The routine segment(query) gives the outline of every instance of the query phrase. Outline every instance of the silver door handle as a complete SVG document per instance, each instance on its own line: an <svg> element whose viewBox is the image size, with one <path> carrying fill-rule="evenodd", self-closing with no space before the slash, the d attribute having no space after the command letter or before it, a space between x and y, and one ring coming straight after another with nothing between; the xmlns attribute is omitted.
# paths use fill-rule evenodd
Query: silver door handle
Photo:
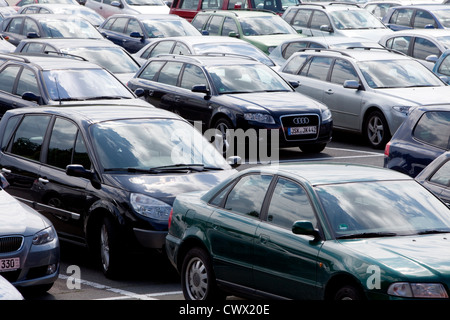
<svg viewBox="0 0 450 320"><path fill-rule="evenodd" d="M4 168L2 168L1 171L7 173L11 173L11 170Z"/></svg>
<svg viewBox="0 0 450 320"><path fill-rule="evenodd" d="M49 182L49 180L44 178L40 178L42 177L38 178L38 181L45 184Z"/></svg>

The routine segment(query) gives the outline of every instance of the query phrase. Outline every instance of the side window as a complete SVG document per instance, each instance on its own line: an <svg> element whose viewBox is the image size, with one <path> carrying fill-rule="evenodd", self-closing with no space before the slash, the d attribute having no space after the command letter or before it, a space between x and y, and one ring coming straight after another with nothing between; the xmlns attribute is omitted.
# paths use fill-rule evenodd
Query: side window
<svg viewBox="0 0 450 320"><path fill-rule="evenodd" d="M114 22L111 26L110 30L113 31L121 33L124 33L125 28L127 21L127 19L125 18L119 18L114 21Z"/></svg>
<svg viewBox="0 0 450 320"><path fill-rule="evenodd" d="M148 46L148 48L141 54L140 58L144 59L148 59L150 56L151 52L156 45L157 44L155 44Z"/></svg>
<svg viewBox="0 0 450 320"><path fill-rule="evenodd" d="M437 46L432 42L426 39L422 38L416 38L414 44L412 55L415 58L421 59L425 60L429 55L436 55L438 58L441 54L441 53Z"/></svg>
<svg viewBox="0 0 450 320"><path fill-rule="evenodd" d="M450 161L448 161L442 165L439 169L440 170L436 171L430 179L430 183L431 182L445 186L450 187Z"/></svg>
<svg viewBox="0 0 450 320"><path fill-rule="evenodd" d="M104 29L111 30L112 26L112 25L115 21L117 19L112 18L108 20L103 27Z"/></svg>
<svg viewBox="0 0 450 320"><path fill-rule="evenodd" d="M72 122L59 118L57 118L54 124L51 135L48 149L47 160L47 164L63 169L69 164L71 164L71 160L77 134L78 130L76 126Z"/></svg>
<svg viewBox="0 0 450 320"><path fill-rule="evenodd" d="M445 57L438 69L438 72L444 75L450 76L450 55Z"/></svg>
<svg viewBox="0 0 450 320"><path fill-rule="evenodd" d="M13 116L8 119L8 122L6 126L5 131L2 137L2 141L1 150L4 151L6 151L5 150L13 132L18 122L21 118L21 116Z"/></svg>
<svg viewBox="0 0 450 320"><path fill-rule="evenodd" d="M308 44L307 42L292 42L284 46L284 48L282 48L282 54L283 58L287 59L294 53L300 50L301 49L306 48Z"/></svg>
<svg viewBox="0 0 450 320"><path fill-rule="evenodd" d="M311 62L309 66L308 70L302 70L302 75L304 71L308 77L324 81L328 80L327 79L328 72L330 68L333 59L332 58L324 57L314 57Z"/></svg>
<svg viewBox="0 0 450 320"><path fill-rule="evenodd" d="M16 95L22 96L25 92L30 92L35 94L36 95L40 95L40 93L36 77L33 71L29 69L25 68L24 68L21 74L18 82L16 91Z"/></svg>
<svg viewBox="0 0 450 320"><path fill-rule="evenodd" d="M272 179L272 176L266 175L261 175L251 174L241 178L239 182L234 187L230 192L225 203L225 209L248 216L259 217L264 199L269 185Z"/></svg>
<svg viewBox="0 0 450 320"><path fill-rule="evenodd" d="M288 63L287 62L283 69L283 72L293 74L297 74L305 62L307 58L307 56L301 55L296 55L298 56L294 56Z"/></svg>
<svg viewBox="0 0 450 320"><path fill-rule="evenodd" d="M177 42L173 50L173 53L176 54L183 55L187 55L191 54L191 52L189 48L184 44L180 42Z"/></svg>
<svg viewBox="0 0 450 320"><path fill-rule="evenodd" d="M20 66L8 66L0 72L0 90L5 92L12 93L13 93L14 84L18 74L21 68Z"/></svg>
<svg viewBox="0 0 450 320"><path fill-rule="evenodd" d="M202 31L204 27L203 27L208 19L209 17L210 16L206 14L200 15L198 13L192 21L192 24L197 30Z"/></svg>
<svg viewBox="0 0 450 320"><path fill-rule="evenodd" d="M424 28L427 26L431 26L436 27L437 25L433 17L429 12L422 10L417 10L416 13L414 20L413 27L416 28Z"/></svg>
<svg viewBox="0 0 450 320"><path fill-rule="evenodd" d="M14 135L14 136L11 148L11 153L20 156L33 160L39 161L43 141L51 116L31 115L29 116L25 116L19 126Z"/></svg>
<svg viewBox="0 0 450 320"><path fill-rule="evenodd" d="M231 33L230 32L238 33L238 29L236 24L233 18L229 17L225 17L222 29L222 34L223 36L227 36Z"/></svg>
<svg viewBox="0 0 450 320"><path fill-rule="evenodd" d="M164 83L170 85L176 86L178 82L178 79L181 68L183 64L178 62L167 62L160 71L157 81L161 83Z"/></svg>
<svg viewBox="0 0 450 320"><path fill-rule="evenodd" d="M21 29L23 21L23 18L13 18L7 27L5 31L13 33L20 34Z"/></svg>
<svg viewBox="0 0 450 320"><path fill-rule="evenodd" d="M212 16L207 25L205 29L209 32L209 35L219 35L219 32L223 21L223 17L221 16Z"/></svg>
<svg viewBox="0 0 450 320"><path fill-rule="evenodd" d="M406 26L410 26L411 21L412 17L413 11L412 9L401 9L397 10L396 14L392 16L390 22L399 25Z"/></svg>
<svg viewBox="0 0 450 320"><path fill-rule="evenodd" d="M154 47L149 56L149 58L152 57L154 57L160 54L164 54L171 53L171 50L175 42L176 41L162 41L157 44Z"/></svg>
<svg viewBox="0 0 450 320"><path fill-rule="evenodd" d="M207 81L203 72L201 68L197 66L189 64L187 64L183 72L180 85L181 87L186 89L191 90L193 85L207 85Z"/></svg>
<svg viewBox="0 0 450 320"><path fill-rule="evenodd" d="M326 25L331 26L330 22L326 14L320 11L314 11L311 21L311 25L310 28L320 30L320 28L322 25Z"/></svg>
<svg viewBox="0 0 450 320"><path fill-rule="evenodd" d="M296 14L298 10L297 10L293 8L291 9L286 11L285 15L284 15L283 19L289 23L289 24L293 24L292 20L295 15Z"/></svg>
<svg viewBox="0 0 450 320"><path fill-rule="evenodd" d="M133 32L138 32L142 34L143 32L141 27L137 19L130 19L128 22L127 28L126 29L125 34L129 35Z"/></svg>
<svg viewBox="0 0 450 320"><path fill-rule="evenodd" d="M196 0L181 0L181 2L179 8L183 9L187 9L196 10L198 6L198 1Z"/></svg>
<svg viewBox="0 0 450 320"><path fill-rule="evenodd" d="M412 38L409 36L400 36L389 40L387 44L388 48L390 48L401 52L406 54L408 53L408 49Z"/></svg>
<svg viewBox="0 0 450 320"><path fill-rule="evenodd" d="M201 3L201 9L221 9L222 7L222 0L202 0Z"/></svg>
<svg viewBox="0 0 450 320"><path fill-rule="evenodd" d="M331 77L330 81L333 83L339 84L343 85L346 80L355 80L359 82L359 78L356 71L350 62L341 59L337 59L334 64L331 75Z"/></svg>
<svg viewBox="0 0 450 320"><path fill-rule="evenodd" d="M165 61L153 61L148 64L139 76L139 78L145 79L148 80L154 80L156 74L160 71L161 67L165 64Z"/></svg>
<svg viewBox="0 0 450 320"><path fill-rule="evenodd" d="M25 21L22 34L23 35L27 36L26 35L31 32L39 33L39 29L37 25L33 20L29 19L25 19Z"/></svg>
<svg viewBox="0 0 450 320"><path fill-rule="evenodd" d="M450 133L450 129L449 125L450 121L450 112L445 112L428 112L424 113L418 122L413 132L413 136L417 139L440 148L447 149L449 148Z"/></svg>
<svg viewBox="0 0 450 320"><path fill-rule="evenodd" d="M294 18L291 24L295 27L307 27L308 25L308 23L313 12L313 10L299 10L297 14Z"/></svg>
<svg viewBox="0 0 450 320"><path fill-rule="evenodd" d="M42 53L45 46L44 44L38 43L28 43L22 48L21 52L39 53Z"/></svg>
<svg viewBox="0 0 450 320"><path fill-rule="evenodd" d="M272 196L268 210L268 214L267 218L268 222L284 228L291 229L294 222L298 220L306 220L311 222L315 225L317 225L317 221L315 217L314 211L305 190L297 184L289 180L282 178L280 178L277 183Z"/></svg>

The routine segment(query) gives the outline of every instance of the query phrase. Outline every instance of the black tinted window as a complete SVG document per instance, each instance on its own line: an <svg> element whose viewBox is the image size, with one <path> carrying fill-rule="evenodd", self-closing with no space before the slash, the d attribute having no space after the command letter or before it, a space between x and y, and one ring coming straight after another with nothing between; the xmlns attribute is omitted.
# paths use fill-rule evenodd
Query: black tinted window
<svg viewBox="0 0 450 320"><path fill-rule="evenodd" d="M0 90L5 92L12 93L13 91L14 84L17 77L19 71L20 71L21 67L17 66L8 66L0 72Z"/></svg>
<svg viewBox="0 0 450 320"><path fill-rule="evenodd" d="M188 64L185 68L182 77L180 86L183 88L191 90L193 85L207 85L207 82L205 76L200 67L193 65Z"/></svg>
<svg viewBox="0 0 450 320"><path fill-rule="evenodd" d="M127 20L126 18L119 18L111 25L110 30L113 31L121 33L124 33L125 28Z"/></svg>
<svg viewBox="0 0 450 320"><path fill-rule="evenodd" d="M24 68L20 76L17 87L16 91L16 95L22 96L25 92L30 92L35 94L36 95L40 95L40 93L36 77L33 71L28 69Z"/></svg>
<svg viewBox="0 0 450 320"><path fill-rule="evenodd" d="M51 116L29 115L31 116L25 116L23 120L20 124L14 136L13 142L11 148L11 153L34 160L38 161L40 158L41 149L43 141L48 125Z"/></svg>
<svg viewBox="0 0 450 320"><path fill-rule="evenodd" d="M161 70L160 74L159 72L158 82L167 84L172 85L177 85L179 75L181 68L183 64L178 62L167 62Z"/></svg>
<svg viewBox="0 0 450 320"><path fill-rule="evenodd" d="M431 182L439 184L445 186L450 186L450 161L448 161L442 165L439 169L440 170L436 171L430 179Z"/></svg>
<svg viewBox="0 0 450 320"><path fill-rule="evenodd" d="M49 144L47 159L47 164L55 166L64 169L67 165L71 163L71 160L77 134L77 128L72 122L62 119L58 118L55 122L52 132Z"/></svg>
<svg viewBox="0 0 450 320"><path fill-rule="evenodd" d="M161 68L165 63L165 61L154 61L150 63L149 63L142 72L139 76L139 78L145 79L148 80L154 80L155 75L158 73Z"/></svg>
<svg viewBox="0 0 450 320"><path fill-rule="evenodd" d="M421 118L418 122L415 129L413 133L414 137L422 141L438 147L444 149L448 149L449 145L450 135L450 112L443 112L426 112Z"/></svg>

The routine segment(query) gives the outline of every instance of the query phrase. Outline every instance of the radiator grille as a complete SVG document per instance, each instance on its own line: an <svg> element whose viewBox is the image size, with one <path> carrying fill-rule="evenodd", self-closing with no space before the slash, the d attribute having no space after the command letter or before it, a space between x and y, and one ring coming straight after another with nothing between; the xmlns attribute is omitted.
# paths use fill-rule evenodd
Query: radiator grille
<svg viewBox="0 0 450 320"><path fill-rule="evenodd" d="M4 253L13 252L18 250L22 247L23 237L21 236L10 236L8 237L0 237L0 253Z"/></svg>

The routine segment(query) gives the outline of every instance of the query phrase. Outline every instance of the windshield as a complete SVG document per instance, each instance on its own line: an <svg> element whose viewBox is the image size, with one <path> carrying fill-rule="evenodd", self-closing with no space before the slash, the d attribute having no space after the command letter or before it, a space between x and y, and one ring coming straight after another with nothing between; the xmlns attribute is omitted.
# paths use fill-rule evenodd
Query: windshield
<svg viewBox="0 0 450 320"><path fill-rule="evenodd" d="M84 19L71 19L67 20L57 19L53 19L49 18L49 19L41 21L42 28L44 33L44 37L57 38L86 38L103 39L103 37L97 29L90 23Z"/></svg>
<svg viewBox="0 0 450 320"><path fill-rule="evenodd" d="M140 66L126 53L120 48L114 47L93 47L85 48L79 47L77 48L68 48L60 50L64 53L80 56L103 67L113 73L136 73Z"/></svg>
<svg viewBox="0 0 450 320"><path fill-rule="evenodd" d="M330 12L330 15L336 28L341 30L356 29L367 29L386 28L382 22L377 18L366 10L362 9L363 10L343 10Z"/></svg>
<svg viewBox="0 0 450 320"><path fill-rule="evenodd" d="M442 9L444 10L433 10L433 13L436 17L439 22L446 28L450 28L450 10L446 9Z"/></svg>
<svg viewBox="0 0 450 320"><path fill-rule="evenodd" d="M84 18L90 22L95 26L97 26L101 24L104 20L104 18L96 12L87 8L80 6L82 8L79 8L70 6L70 7L54 9L54 13L59 14L67 14L78 15L83 18Z"/></svg>
<svg viewBox="0 0 450 320"><path fill-rule="evenodd" d="M433 73L418 61L402 59L403 60L388 60L366 61L359 62L358 65L366 81L371 88L392 88L444 86L445 84Z"/></svg>
<svg viewBox="0 0 450 320"><path fill-rule="evenodd" d="M101 97L105 99L134 98L133 94L118 80L104 69L76 69L74 70L64 69L62 70L52 70L43 72L45 82L48 93L51 99L56 101L61 100L83 100ZM101 86L97 85L101 82Z"/></svg>
<svg viewBox="0 0 450 320"><path fill-rule="evenodd" d="M168 21L143 21L145 31L150 38L159 37L159 38L163 37L186 36L196 36L201 35L199 31L191 24L186 20L170 20Z"/></svg>
<svg viewBox="0 0 450 320"><path fill-rule="evenodd" d="M161 5L165 5L165 3L161 0L126 0L126 3L130 5L143 6L150 6L155 5L159 6Z"/></svg>
<svg viewBox="0 0 450 320"><path fill-rule="evenodd" d="M383 181L379 182L347 183L332 185L327 185L315 187L326 213L328 221L336 237L351 237L351 235L376 233L383 234L409 235L434 231L450 232L450 213L449 208L423 187L414 181Z"/></svg>
<svg viewBox="0 0 450 320"><path fill-rule="evenodd" d="M251 17L241 18L240 21L243 32L245 36L271 35L282 34L296 34L296 31L284 20L280 17L275 15L273 16L269 16Z"/></svg>
<svg viewBox="0 0 450 320"><path fill-rule="evenodd" d="M193 46L196 54L204 54L209 52L220 53L231 53L244 55L249 56L255 58L266 65L270 66L274 66L274 63L264 53L260 51L253 45L225 43L226 44L214 43L203 43L201 44L197 44Z"/></svg>
<svg viewBox="0 0 450 320"><path fill-rule="evenodd" d="M439 43L441 43L444 47L449 48L450 48L450 35L448 36L438 37L437 39Z"/></svg>
<svg viewBox="0 0 450 320"><path fill-rule="evenodd" d="M181 165L200 164L207 168L229 169L229 165L220 153L193 126L182 120L160 119L132 119L130 120L119 120L103 122L92 126L90 132L102 166L105 170L110 169L130 169L149 170L153 168Z"/></svg>
<svg viewBox="0 0 450 320"><path fill-rule="evenodd" d="M270 92L283 91L292 91L291 87L274 71L268 66L261 64L256 65L247 65L243 66L237 65L226 65L209 67L208 71L219 94L232 93Z"/></svg>

